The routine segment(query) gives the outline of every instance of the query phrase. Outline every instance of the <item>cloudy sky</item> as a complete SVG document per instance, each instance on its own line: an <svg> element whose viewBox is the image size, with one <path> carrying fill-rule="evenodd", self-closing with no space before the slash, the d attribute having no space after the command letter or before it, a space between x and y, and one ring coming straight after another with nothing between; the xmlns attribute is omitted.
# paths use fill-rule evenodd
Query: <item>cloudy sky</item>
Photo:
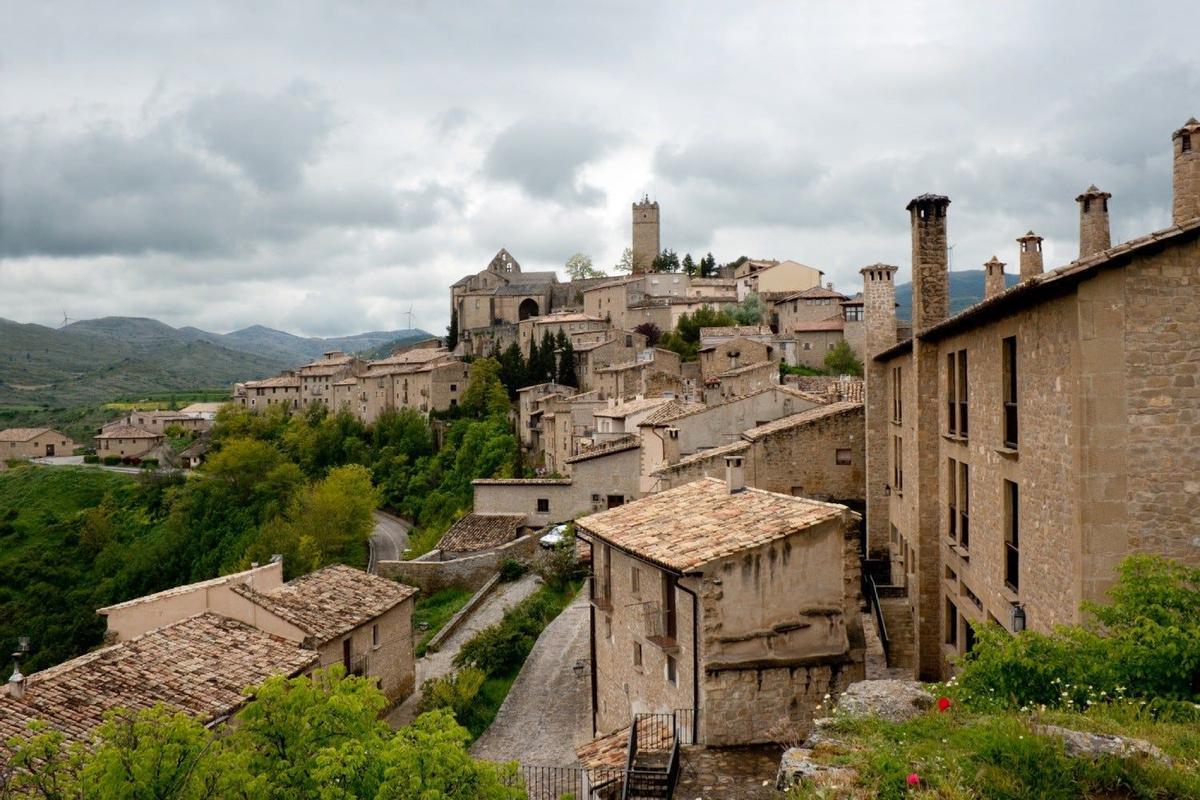
<svg viewBox="0 0 1200 800"><path fill-rule="evenodd" d="M0 317L47 324L102 315L137 315L224 332L256 322L315 336L403 326L411 304L415 325L438 331L448 322L448 283L483 266L503 245L528 269L557 269L577 250L607 268L628 244L630 203L646 191L661 203L663 244L682 253L791 258L820 267L844 290L855 289L860 266L882 260L909 269L906 200L927 190L950 195L954 269L976 269L994 253L1015 266L1015 237L1031 227L1047 237L1047 265L1068 262L1077 248L1076 195L1092 181L1111 192L1114 241L1170 224L1170 132L1200 110L1200 7L1192 0L1173 2L702 2L570 3L468 2L42 3L0 2Z"/></svg>

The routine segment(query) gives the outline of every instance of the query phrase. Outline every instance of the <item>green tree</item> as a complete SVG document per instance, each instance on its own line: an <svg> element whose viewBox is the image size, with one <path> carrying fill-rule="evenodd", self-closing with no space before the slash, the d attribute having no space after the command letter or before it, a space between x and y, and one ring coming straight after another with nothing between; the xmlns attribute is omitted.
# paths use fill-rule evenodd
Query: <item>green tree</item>
<svg viewBox="0 0 1200 800"><path fill-rule="evenodd" d="M654 347L658 344L663 334L656 324L652 322L644 322L634 327L634 331L645 336L647 340L647 346Z"/></svg>
<svg viewBox="0 0 1200 800"><path fill-rule="evenodd" d="M203 473L207 478L224 486L236 501L245 503L250 501L257 485L267 473L284 461L283 456L273 444L257 439L237 438L224 441L219 450L210 454L202 468Z"/></svg>
<svg viewBox="0 0 1200 800"><path fill-rule="evenodd" d="M558 359L556 381L560 384L574 387L578 387L578 379L575 367L575 358L573 345L570 339L564 332L560 331L558 335L557 347Z"/></svg>
<svg viewBox="0 0 1200 800"><path fill-rule="evenodd" d="M723 310L738 325L761 325L766 317L766 305L758 294L751 292L741 302L725 306Z"/></svg>
<svg viewBox="0 0 1200 800"><path fill-rule="evenodd" d="M716 277L718 270L716 262L713 253L709 252L699 261L699 276L702 278L709 278Z"/></svg>
<svg viewBox="0 0 1200 800"><path fill-rule="evenodd" d="M528 368L519 346L516 342L512 342L497 359L500 365L499 378L507 390L510 400L515 400L517 396L517 390L530 384L528 377Z"/></svg>
<svg viewBox="0 0 1200 800"><path fill-rule="evenodd" d="M569 277L573 280L580 280L594 278L605 277L605 272L594 267L592 260L589 256L581 253L575 253L566 260L565 269Z"/></svg>
<svg viewBox="0 0 1200 800"><path fill-rule="evenodd" d="M693 260L691 255L688 252L683 258L681 263L682 271L689 276L696 276L698 269L697 265Z"/></svg>
<svg viewBox="0 0 1200 800"><path fill-rule="evenodd" d="M613 267L613 271L619 273L631 273L633 269L633 255L631 247L625 247L621 256L617 263Z"/></svg>
<svg viewBox="0 0 1200 800"><path fill-rule="evenodd" d="M490 357L472 362L469 373L468 383L462 397L461 405L466 415L477 418L506 417L510 409L508 394L500 378L500 363Z"/></svg>
<svg viewBox="0 0 1200 800"><path fill-rule="evenodd" d="M651 271L656 272L678 272L680 268L680 260L676 252L672 249L668 249L661 252L653 261L651 267Z"/></svg>
<svg viewBox="0 0 1200 800"><path fill-rule="evenodd" d="M826 354L824 360L825 367L828 372L835 375L850 375L863 376L863 365L847 341L841 339Z"/></svg>
<svg viewBox="0 0 1200 800"><path fill-rule="evenodd" d="M456 307L452 307L450 322L447 328L447 332L446 345L447 349L453 352L456 348L458 343L458 313Z"/></svg>

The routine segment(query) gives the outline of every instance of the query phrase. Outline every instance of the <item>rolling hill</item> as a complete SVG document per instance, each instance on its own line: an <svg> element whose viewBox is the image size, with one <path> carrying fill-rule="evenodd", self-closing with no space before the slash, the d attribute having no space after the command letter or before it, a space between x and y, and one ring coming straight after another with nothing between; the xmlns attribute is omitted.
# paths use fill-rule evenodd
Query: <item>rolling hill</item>
<svg viewBox="0 0 1200 800"><path fill-rule="evenodd" d="M390 342L428 338L426 331L381 331L328 339L302 337L256 325L230 334L214 334L192 327L174 328L156 320L144 318L108 317L76 322L58 329L0 319L0 408L67 408L100 403L118 397L171 391L228 387L235 381L269 376L312 360L329 349L353 351L368 350Z"/></svg>
<svg viewBox="0 0 1200 800"><path fill-rule="evenodd" d="M985 279L985 270L950 271L949 292L950 314L954 315L983 299ZM903 320L911 320L912 294L912 283L905 283L896 285L897 318ZM1018 281L1018 276L1009 274L1005 276L1007 286L1015 285Z"/></svg>

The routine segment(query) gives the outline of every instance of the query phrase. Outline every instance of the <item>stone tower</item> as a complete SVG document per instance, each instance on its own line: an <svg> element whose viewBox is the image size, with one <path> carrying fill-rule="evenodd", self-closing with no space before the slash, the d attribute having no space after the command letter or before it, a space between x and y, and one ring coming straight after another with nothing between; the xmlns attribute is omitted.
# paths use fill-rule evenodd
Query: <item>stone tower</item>
<svg viewBox="0 0 1200 800"><path fill-rule="evenodd" d="M1173 224L1180 225L1200 216L1200 123L1193 117L1172 135L1174 156L1173 175Z"/></svg>
<svg viewBox="0 0 1200 800"><path fill-rule="evenodd" d="M1043 261L1042 244L1043 238L1030 231L1016 240L1020 246L1019 278L1022 282L1042 274L1044 266Z"/></svg>
<svg viewBox="0 0 1200 800"><path fill-rule="evenodd" d="M914 332L921 331L946 319L948 315L948 283L947 210L950 200L943 195L924 194L911 201L906 207L911 217L912 241L912 284L913 288L912 311Z"/></svg>
<svg viewBox="0 0 1200 800"><path fill-rule="evenodd" d="M653 261L661 253L660 240L659 206L657 201L651 201L645 194L641 201L632 204L632 254L634 274L644 274L650 272Z"/></svg>
<svg viewBox="0 0 1200 800"><path fill-rule="evenodd" d="M863 278L864 320L865 338L864 355L867 359L897 343L897 330L895 306L895 292L894 275L899 269L893 265L875 264L859 270Z"/></svg>
<svg viewBox="0 0 1200 800"><path fill-rule="evenodd" d="M890 265L875 264L859 270L863 280L864 320L864 350L862 354L865 374L865 413L867 429L877 434L866 437L867 512L867 555L886 558L888 550L887 496L883 487L888 483L888 448L892 438L886 433L890 418L887 399L888 369L872 357L897 343L894 276L898 268Z"/></svg>
<svg viewBox="0 0 1200 800"><path fill-rule="evenodd" d="M985 287L984 300L989 299L1005 291L1006 285L1004 269L1006 265L994 255L991 259L984 264L985 270Z"/></svg>
<svg viewBox="0 0 1200 800"><path fill-rule="evenodd" d="M1082 259L1110 248L1111 244L1108 204L1111 194L1100 190L1093 184L1075 199L1080 205L1080 247L1079 258Z"/></svg>

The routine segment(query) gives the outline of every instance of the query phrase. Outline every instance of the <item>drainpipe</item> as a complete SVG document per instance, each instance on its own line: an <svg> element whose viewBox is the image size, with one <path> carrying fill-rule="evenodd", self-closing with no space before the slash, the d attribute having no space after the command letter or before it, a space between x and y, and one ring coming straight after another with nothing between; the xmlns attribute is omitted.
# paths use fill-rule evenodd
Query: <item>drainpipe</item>
<svg viewBox="0 0 1200 800"><path fill-rule="evenodd" d="M692 744L698 744L699 716L699 658L698 635L699 626L698 599L696 593L677 581L675 586L692 597L692 615L693 619L692 642L693 662L692 666L693 674L693 707Z"/></svg>
<svg viewBox="0 0 1200 800"><path fill-rule="evenodd" d="M588 607L589 611L589 638L590 656L589 660L591 683L591 716L592 738L595 739L597 732L597 727L596 723L598 706L596 652L595 641L595 608L589 599ZM593 545L593 559L595 556L595 550ZM592 590L589 582L589 595ZM593 576L589 581L595 580Z"/></svg>

